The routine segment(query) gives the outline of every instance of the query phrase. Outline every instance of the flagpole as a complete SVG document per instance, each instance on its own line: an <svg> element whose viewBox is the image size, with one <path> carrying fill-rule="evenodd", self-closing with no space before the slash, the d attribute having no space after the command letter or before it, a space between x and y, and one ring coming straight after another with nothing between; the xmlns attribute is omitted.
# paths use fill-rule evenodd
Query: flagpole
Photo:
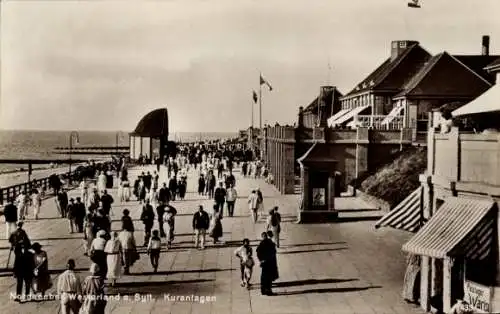
<svg viewBox="0 0 500 314"><path fill-rule="evenodd" d="M252 99L251 110L251 129L255 128L254 127L254 107L255 103Z"/></svg>
<svg viewBox="0 0 500 314"><path fill-rule="evenodd" d="M262 131L262 86L261 81L262 75L260 72L259 79L259 127L261 133Z"/></svg>

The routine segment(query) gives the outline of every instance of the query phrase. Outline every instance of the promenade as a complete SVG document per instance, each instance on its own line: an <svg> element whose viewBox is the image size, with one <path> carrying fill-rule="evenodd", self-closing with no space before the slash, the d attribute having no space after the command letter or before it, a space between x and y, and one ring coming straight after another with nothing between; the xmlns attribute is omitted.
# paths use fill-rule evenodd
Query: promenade
<svg viewBox="0 0 500 314"><path fill-rule="evenodd" d="M149 259L144 253L144 248L140 248L141 258L131 269L131 275L120 278L117 287L106 289L108 295L119 295L120 299L107 302L106 313L173 313L177 314L198 313L228 314L233 313L272 313L295 314L332 313L423 313L415 306L407 305L400 296L405 267L404 256L401 251L401 245L411 235L393 230L373 230L374 219L357 210L371 207L367 204L355 198L338 198L337 207L342 210L341 215L350 217L335 224L320 224L302 225L294 223L298 201L296 195L281 195L271 186L260 180L242 178L239 172L235 172L237 189L239 196L235 210L235 217L223 219L225 245L214 246L210 237L206 250L193 250L192 214L200 203L208 210L213 202L196 194L197 175L191 170L188 177L188 192L185 200L172 202L179 212L176 222L176 237L173 248L161 254L158 273L153 274ZM253 288L249 291L239 286L239 262L232 253L245 237L251 239L252 245L256 246L264 227L263 219L257 225L250 220L246 199L255 186L260 186L264 196L264 204L266 209L278 204L283 220L281 242L278 259L280 277L273 288L276 296L261 296L258 284L260 273L258 263L254 269ZM56 284L58 275L64 270L67 259L74 258L82 280L88 275L89 259L83 255L83 242L81 234L68 234L67 219L58 218L54 198L44 200L41 212L41 220L28 220L24 226L33 242L39 241L48 254L52 278ZM10 272L0 272L0 313L58 313L59 301L30 302L19 304L9 299L10 293L15 291L15 282ZM143 244L143 223L138 220L142 208L135 200L121 205L116 195L117 189L112 189L111 193L115 199L112 229L119 230L122 209L128 208L135 221L137 244ZM0 267L4 269L10 248L6 240L0 240ZM130 169L129 176L132 182L141 171L155 170L151 167ZM165 180L166 170L162 168L160 175L160 184ZM3 222L0 226L0 236L6 234ZM202 298L191 300L180 300L185 296ZM70 191L70 197L77 197L77 191ZM144 299L136 300L136 292ZM49 292L55 293L55 286Z"/></svg>

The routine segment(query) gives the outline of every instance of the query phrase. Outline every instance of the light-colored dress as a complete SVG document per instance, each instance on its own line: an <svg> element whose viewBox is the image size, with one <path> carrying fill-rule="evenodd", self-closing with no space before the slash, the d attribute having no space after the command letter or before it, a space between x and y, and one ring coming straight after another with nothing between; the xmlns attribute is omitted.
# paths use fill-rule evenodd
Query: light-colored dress
<svg viewBox="0 0 500 314"><path fill-rule="evenodd" d="M106 277L109 279L119 279L121 272L121 261L122 263L121 254L122 248L120 240L117 238L113 238L108 240L105 246L104 250L107 255L107 273Z"/></svg>
<svg viewBox="0 0 500 314"><path fill-rule="evenodd" d="M106 187L107 179L105 174L100 174L98 178L97 185L99 193L106 189Z"/></svg>
<svg viewBox="0 0 500 314"><path fill-rule="evenodd" d="M121 194L121 201L124 202L124 201L127 202L129 201L131 196L130 183L129 181L123 181L122 180L120 188L121 190L120 196Z"/></svg>

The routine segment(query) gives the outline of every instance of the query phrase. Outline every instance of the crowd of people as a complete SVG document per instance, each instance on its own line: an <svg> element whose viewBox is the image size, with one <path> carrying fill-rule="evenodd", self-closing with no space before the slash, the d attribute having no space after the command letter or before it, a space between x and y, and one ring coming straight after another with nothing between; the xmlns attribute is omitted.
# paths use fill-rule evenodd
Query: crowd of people
<svg viewBox="0 0 500 314"><path fill-rule="evenodd" d="M213 240L214 245L223 245L223 216L226 208L228 217L234 217L234 208L238 198L236 178L233 173L234 162L226 150L207 151L206 147L198 150L201 159L192 159L192 147L184 150L176 158L168 157L164 168L159 167L152 174L147 171L141 173L131 186L126 163L119 163L117 174L118 180L118 201L123 205L135 198L142 207L140 220L144 226L144 247L154 272L158 271L161 249L164 244L168 251L175 243L175 219L177 211L172 202L184 200L187 188L188 170L194 168L198 174L198 194L214 201L208 213L200 204L192 216L192 228L194 232L194 248L205 249L207 233ZM113 187L108 170L96 170L95 181L83 177L79 186L78 197L68 199L67 191L61 186L54 190L56 203L60 217L68 220L68 232L73 233L82 233L85 253L91 260L90 276L82 284L75 273L75 260L68 260L66 271L58 277L57 290L59 295L75 293L80 294L103 295L106 279L110 286L115 286L122 275L130 275L132 266L140 259L133 220L128 209L122 211L120 232L111 231L111 217L115 215L112 208L115 201L107 190ZM39 243L31 244L23 225L25 219L28 214L26 193L21 193L17 202L10 201L4 210L7 227L7 235L15 255L14 272L17 279L17 302L29 295L31 287L42 296L52 285L48 267L48 256ZM263 295L272 295L271 283L278 278L278 271L276 255L279 244L281 217L276 206L265 215L262 191L256 187L247 199L248 207L255 224L260 216L266 218L265 230L262 234L262 240L256 250L256 254L262 268L261 277L261 291ZM244 239L241 246L235 252L241 263L241 286L249 288L255 263L249 239ZM70 298L61 298L62 313L75 312L81 305L80 313L102 313L106 301L81 304ZM241 165L242 176L266 177L267 171L263 162L244 160ZM160 171L165 171L169 180L160 184ZM158 229L153 230L156 221ZM40 208L39 197L36 203Z"/></svg>

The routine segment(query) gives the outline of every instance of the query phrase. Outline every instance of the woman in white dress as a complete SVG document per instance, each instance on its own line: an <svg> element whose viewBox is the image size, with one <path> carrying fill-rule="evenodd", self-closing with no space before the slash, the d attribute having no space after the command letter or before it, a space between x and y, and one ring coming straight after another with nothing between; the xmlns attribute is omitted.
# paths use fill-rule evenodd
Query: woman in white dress
<svg viewBox="0 0 500 314"><path fill-rule="evenodd" d="M106 186L107 180L106 176L102 170L99 175L97 180L97 184L98 192L101 193L106 189Z"/></svg>
<svg viewBox="0 0 500 314"><path fill-rule="evenodd" d="M123 202L127 202L129 201L131 196L130 183L128 180L123 180L120 185L121 189L121 201Z"/></svg>
<svg viewBox="0 0 500 314"><path fill-rule="evenodd" d="M115 285L117 279L120 277L121 269L122 255L121 257L122 249L121 243L118 237L118 232L113 232L111 239L107 241L106 245L104 250L107 255L107 273L106 275L107 279L111 281L111 286Z"/></svg>

